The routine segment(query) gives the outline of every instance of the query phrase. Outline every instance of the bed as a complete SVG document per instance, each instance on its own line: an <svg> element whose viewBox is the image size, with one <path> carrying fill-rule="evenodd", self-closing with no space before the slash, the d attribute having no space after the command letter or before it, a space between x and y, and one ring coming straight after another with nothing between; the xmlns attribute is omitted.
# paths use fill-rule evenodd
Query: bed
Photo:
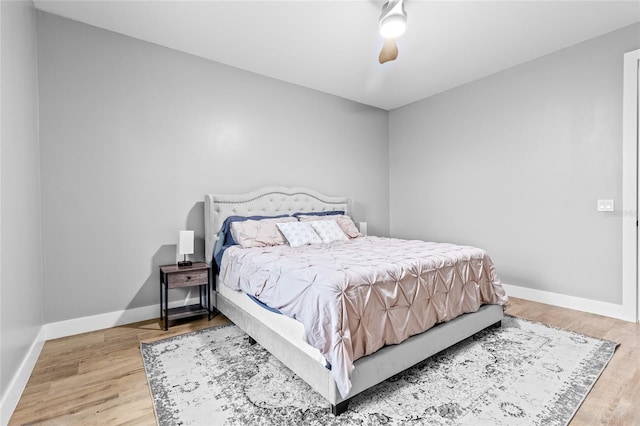
<svg viewBox="0 0 640 426"><path fill-rule="evenodd" d="M460 291L453 300L470 300L464 289L482 294L483 301L461 303L459 308L447 307L449 313L431 323L421 319L426 331L404 326L392 329L393 339L372 339L377 345L355 338L361 334L349 325L344 293L334 292L337 296L329 298L330 303L337 299L337 311L326 315L329 319L339 317L326 333L328 342L318 343L312 318L304 318L305 311L297 311L297 320L289 317L289 304L283 304L285 315L266 309L246 294L256 293L275 303L275 286L265 285L257 292L245 278L263 273L256 261L267 256L283 271L276 281L296 283L295 267L289 267L289 262L314 260L314 268L324 260L326 265L340 265L327 275L352 276L355 272L367 274L367 270L362 271L361 264L355 266L336 257L341 251L378 256L391 249L379 245L407 246L410 253L430 250L433 243L369 237L359 237L352 240L294 248L283 246L244 250L234 246L228 249L212 294L214 307L282 362L328 401L334 414L338 415L347 409L349 400L356 395L444 349L488 327L499 325L503 316L503 308L506 298L489 258L480 249L442 244L433 246L434 250L446 250L443 255L435 253L432 258L448 264L448 259L460 254L469 265L483 263L477 273L470 273L471 266L459 270L448 267L448 274L466 275ZM307 188L267 187L246 194L234 195L205 194L205 254L207 262L217 271L214 259L223 242L217 237L228 216L265 216L290 215L301 212L316 214L341 211L347 216L352 215L352 202L346 197L329 197ZM239 281L247 281L245 291L239 291ZM312 291L300 292L303 296L316 292ZM272 276L274 271L267 271L265 276ZM364 316L356 321L365 324ZM350 326L352 333L344 339ZM287 291L297 291L295 285ZM323 273L314 275L323 279ZM385 323L381 328L390 329Z"/></svg>

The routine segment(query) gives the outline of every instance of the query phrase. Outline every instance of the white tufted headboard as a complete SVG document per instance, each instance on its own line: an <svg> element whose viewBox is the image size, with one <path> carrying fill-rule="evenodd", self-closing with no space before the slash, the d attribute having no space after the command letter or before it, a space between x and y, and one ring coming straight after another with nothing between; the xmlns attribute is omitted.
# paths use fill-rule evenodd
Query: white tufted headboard
<svg viewBox="0 0 640 426"><path fill-rule="evenodd" d="M329 197L307 188L297 187L290 188L284 187L265 187L248 193L233 195L209 194L205 195L204 211L205 223L205 252L206 262L210 265L213 258L213 253L218 233L225 219L229 216L237 215L242 216L290 214L298 212L315 212L322 211L343 210L350 216L352 201L345 197Z"/></svg>

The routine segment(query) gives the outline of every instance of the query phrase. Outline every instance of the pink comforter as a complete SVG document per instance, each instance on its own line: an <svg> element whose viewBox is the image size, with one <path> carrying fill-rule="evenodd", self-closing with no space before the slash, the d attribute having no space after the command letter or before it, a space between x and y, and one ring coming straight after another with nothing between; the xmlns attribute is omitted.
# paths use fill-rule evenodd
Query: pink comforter
<svg viewBox="0 0 640 426"><path fill-rule="evenodd" d="M355 360L376 351L385 345L399 343L411 336L423 332L438 323L450 320L464 313L477 311L482 304L505 304L507 298L488 255L482 249L449 244L375 237L363 237L348 241L291 248L287 245L244 249L237 246L230 247L224 254L220 274L221 281L231 288L249 293L268 305L303 323L308 344L320 350L332 367L332 373L342 396L347 397L351 386L349 378Z"/></svg>

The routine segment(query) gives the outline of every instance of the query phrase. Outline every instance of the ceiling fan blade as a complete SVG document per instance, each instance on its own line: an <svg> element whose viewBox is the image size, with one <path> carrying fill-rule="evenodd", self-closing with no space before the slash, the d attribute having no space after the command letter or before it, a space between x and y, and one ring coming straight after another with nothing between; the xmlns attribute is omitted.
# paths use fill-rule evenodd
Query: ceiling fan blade
<svg viewBox="0 0 640 426"><path fill-rule="evenodd" d="M384 43L379 55L379 63L382 64L397 59L398 53L398 48L395 39L391 38L387 39L384 39Z"/></svg>

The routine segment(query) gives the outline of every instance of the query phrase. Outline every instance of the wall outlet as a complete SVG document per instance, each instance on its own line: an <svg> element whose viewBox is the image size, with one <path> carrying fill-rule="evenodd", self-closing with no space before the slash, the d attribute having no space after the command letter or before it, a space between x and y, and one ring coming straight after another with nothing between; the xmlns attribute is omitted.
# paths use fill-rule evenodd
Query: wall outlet
<svg viewBox="0 0 640 426"><path fill-rule="evenodd" d="M597 203L597 211L602 212L613 212L614 210L614 200L610 199L606 200L598 200Z"/></svg>

